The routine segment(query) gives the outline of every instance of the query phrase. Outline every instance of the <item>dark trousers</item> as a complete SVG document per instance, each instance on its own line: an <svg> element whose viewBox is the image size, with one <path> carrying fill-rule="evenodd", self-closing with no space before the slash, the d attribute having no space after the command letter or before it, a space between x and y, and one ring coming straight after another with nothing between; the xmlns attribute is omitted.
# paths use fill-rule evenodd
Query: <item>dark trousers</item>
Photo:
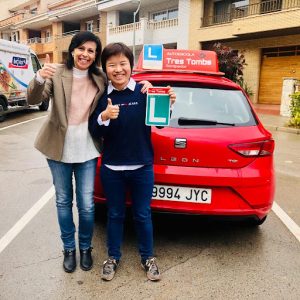
<svg viewBox="0 0 300 300"><path fill-rule="evenodd" d="M123 236L123 229L126 209L125 202L126 191L129 190L132 203L132 212L138 241L139 251L142 259L144 260L153 255L153 229L151 215L151 210L150 206L152 195L154 180L153 165L147 165L136 170L116 171L110 169L103 165L101 167L101 179L107 201L108 212L107 235L107 239L108 255L118 260L121 258L121 247Z"/></svg>

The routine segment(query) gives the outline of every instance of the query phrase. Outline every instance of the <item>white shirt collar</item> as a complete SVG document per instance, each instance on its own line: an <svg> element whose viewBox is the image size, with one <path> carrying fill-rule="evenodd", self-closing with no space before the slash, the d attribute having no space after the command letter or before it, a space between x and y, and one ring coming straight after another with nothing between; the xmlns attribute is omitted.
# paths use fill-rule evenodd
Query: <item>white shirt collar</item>
<svg viewBox="0 0 300 300"><path fill-rule="evenodd" d="M128 88L132 91L136 90L135 89L136 83L134 79L132 78L131 77L127 85L128 86L125 86L123 90L126 90L124 89ZM112 93L113 90L117 90L112 84L110 80L108 85L107 92L108 96L111 92Z"/></svg>

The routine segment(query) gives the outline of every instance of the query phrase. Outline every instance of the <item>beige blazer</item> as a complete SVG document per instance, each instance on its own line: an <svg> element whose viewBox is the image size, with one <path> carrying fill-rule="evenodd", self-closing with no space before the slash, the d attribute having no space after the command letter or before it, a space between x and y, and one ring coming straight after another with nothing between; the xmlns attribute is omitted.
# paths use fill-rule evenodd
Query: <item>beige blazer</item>
<svg viewBox="0 0 300 300"><path fill-rule="evenodd" d="M53 78L48 80L43 84L38 83L35 78L31 80L28 86L28 100L29 104L38 104L42 100L51 98L52 102L52 106L51 111L46 121L39 132L35 142L35 147L46 156L51 159L58 161L60 161L62 157L64 142L68 124L67 114L71 99L72 83L73 75L72 70L68 70L64 65L59 65ZM102 72L101 75L92 75L94 82L98 88L98 91L91 105L90 114L93 112L97 105L98 101L105 89L106 77ZM94 143L98 150L100 149L99 141L94 140Z"/></svg>

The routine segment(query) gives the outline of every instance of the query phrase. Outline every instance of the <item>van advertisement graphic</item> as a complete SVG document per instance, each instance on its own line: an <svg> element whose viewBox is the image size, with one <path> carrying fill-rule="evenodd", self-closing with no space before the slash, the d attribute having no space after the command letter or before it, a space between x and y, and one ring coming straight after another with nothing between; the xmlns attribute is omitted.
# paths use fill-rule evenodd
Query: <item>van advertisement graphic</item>
<svg viewBox="0 0 300 300"><path fill-rule="evenodd" d="M9 63L9 68L15 68L28 69L28 66L26 58L14 56L12 58L12 62Z"/></svg>
<svg viewBox="0 0 300 300"><path fill-rule="evenodd" d="M21 96L21 94L24 94L24 91L21 91L17 81L15 80L14 79L12 75L5 67L0 60L0 92L4 94L7 98Z"/></svg>

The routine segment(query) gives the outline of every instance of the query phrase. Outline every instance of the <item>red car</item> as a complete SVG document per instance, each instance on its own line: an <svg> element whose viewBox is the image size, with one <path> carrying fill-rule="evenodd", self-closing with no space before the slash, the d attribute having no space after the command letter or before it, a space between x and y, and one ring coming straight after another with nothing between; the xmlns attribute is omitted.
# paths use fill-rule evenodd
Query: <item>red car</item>
<svg viewBox="0 0 300 300"><path fill-rule="evenodd" d="M164 49L161 69L151 70L147 63L147 70L143 69L143 60L140 58L136 72L133 77L136 81L147 80L155 86L161 87L169 85L176 91L177 99L173 108L169 126L161 129L152 126L152 138L154 149L154 162L155 182L152 205L153 211L218 216L242 217L251 220L252 224L259 225L264 222L272 206L275 185L273 161L274 141L270 132L265 129L256 114L247 96L240 86L225 78L218 70L217 58L214 52L206 51L170 50ZM95 203L105 203L105 197L103 193L99 177L100 156L98 163L97 173L95 183Z"/></svg>

